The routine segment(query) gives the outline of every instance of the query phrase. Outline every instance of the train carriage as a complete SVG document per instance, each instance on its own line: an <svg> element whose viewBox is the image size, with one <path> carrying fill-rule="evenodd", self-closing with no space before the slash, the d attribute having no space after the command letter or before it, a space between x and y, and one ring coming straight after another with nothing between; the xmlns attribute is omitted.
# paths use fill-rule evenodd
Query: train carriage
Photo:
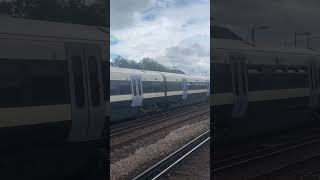
<svg viewBox="0 0 320 180"><path fill-rule="evenodd" d="M44 144L57 143L89 141L93 139L102 138L102 134L105 120L105 105L104 86L102 86L102 61L107 59L107 34L98 27L22 19L0 16L1 25L0 32L0 74L1 114L0 131L1 145L5 145L4 141L11 144L46 143Z"/></svg>
<svg viewBox="0 0 320 180"><path fill-rule="evenodd" d="M110 70L110 96L112 117L112 121L124 120L126 119L135 118L141 110L142 105L146 111L148 109L154 107L154 102L160 102L162 96L163 98L165 94L164 80L163 76L159 72L145 71L132 69L111 67Z"/></svg>
<svg viewBox="0 0 320 180"><path fill-rule="evenodd" d="M210 84L208 78L199 76L190 76L187 78L187 82L188 90L187 89L188 97L188 103L193 103L202 102L207 100L209 95L210 89L209 90Z"/></svg>
<svg viewBox="0 0 320 180"><path fill-rule="evenodd" d="M209 94L209 82L208 78L204 77L190 76L182 74L170 73L153 71L149 71L133 69L110 67L110 81L111 113L112 111L111 120L113 122L122 121L139 117L158 112L168 111L182 106L191 105L198 102L206 101Z"/></svg>
<svg viewBox="0 0 320 180"><path fill-rule="evenodd" d="M319 53L314 50L274 48L260 48L252 45L230 35L233 32L225 32L224 35L229 34L229 36L220 37L216 34L212 40L214 44L211 60L211 73L213 77L212 81L211 100L213 115L213 119L218 130L224 129L225 136L235 137L248 136L274 132L310 123L312 120L311 115L318 112L319 98Z"/></svg>
<svg viewBox="0 0 320 180"><path fill-rule="evenodd" d="M109 119L106 112L106 102L110 98L106 95L106 76L102 76L107 70L103 61L107 60L108 44L108 29L100 27L51 22L10 17L6 16L0 16L1 27L0 32L0 135L1 162L3 169L9 168L10 162L19 162L23 159L28 162L27 166L15 167L15 171L23 171L43 179L47 177L58 178L78 175L80 170L86 168L97 168L104 159L106 155L100 155L99 150L105 148L105 124ZM16 176L10 171L3 171L0 176Z"/></svg>

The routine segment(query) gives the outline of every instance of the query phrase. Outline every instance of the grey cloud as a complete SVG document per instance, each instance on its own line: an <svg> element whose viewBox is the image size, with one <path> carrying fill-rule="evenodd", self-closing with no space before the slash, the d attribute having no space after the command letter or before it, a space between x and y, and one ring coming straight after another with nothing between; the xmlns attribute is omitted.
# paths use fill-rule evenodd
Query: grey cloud
<svg viewBox="0 0 320 180"><path fill-rule="evenodd" d="M267 25L271 27L271 29L257 32L257 40L262 41L268 44L280 45L283 40L292 41L294 31L301 32L307 31L311 32L315 35L320 35L320 24L316 22L319 16L320 18L320 1L316 0L242 0L215 0L212 4L212 14L214 19L214 23L228 27L235 31L243 37L245 38L249 38L249 28L256 24ZM302 45L303 38L300 39Z"/></svg>
<svg viewBox="0 0 320 180"><path fill-rule="evenodd" d="M188 44L182 43L185 42L184 40L176 46L170 47L166 49L166 52L164 57L158 58L162 60L161 61L169 66L172 66L173 64L177 67L185 71L186 72L190 72L188 71L193 70L192 73L193 74L201 75L202 72L208 72L209 70L209 61L210 53L209 49L197 43Z"/></svg>
<svg viewBox="0 0 320 180"><path fill-rule="evenodd" d="M166 49L166 56L170 58L177 58L185 56L205 57L207 57L210 55L209 51L205 49L205 48L201 46L197 43L195 43L190 46L192 47L186 47L174 46Z"/></svg>
<svg viewBox="0 0 320 180"><path fill-rule="evenodd" d="M128 27L132 25L134 20L133 16L135 12L140 12L144 10L150 5L151 1L152 0L111 0L110 3L110 11L111 29L118 29Z"/></svg>

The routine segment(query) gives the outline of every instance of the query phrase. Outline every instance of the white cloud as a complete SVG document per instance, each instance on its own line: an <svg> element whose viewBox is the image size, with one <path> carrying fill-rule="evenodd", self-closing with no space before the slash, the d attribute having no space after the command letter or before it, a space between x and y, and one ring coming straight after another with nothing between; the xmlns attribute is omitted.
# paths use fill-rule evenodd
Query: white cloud
<svg viewBox="0 0 320 180"><path fill-rule="evenodd" d="M111 53L120 55L127 58L138 61L144 57L154 58L162 64L171 67L173 64L177 67L187 72L193 70L192 74L200 74L205 71L209 73L210 61L210 45L209 28L210 10L209 1L203 4L203 0L194 0L194 2L184 6L177 6L172 3L175 0L152 0L144 3L147 3L130 9L127 13L133 15L129 17L120 15L124 19L122 23L115 23L112 19L116 19L123 11L127 11L127 6L122 10L119 2L115 8L111 2L111 34L118 40L118 43L111 46ZM144 15L143 11L156 18L151 21L147 21L143 19ZM112 13L116 9L118 10L114 17Z"/></svg>

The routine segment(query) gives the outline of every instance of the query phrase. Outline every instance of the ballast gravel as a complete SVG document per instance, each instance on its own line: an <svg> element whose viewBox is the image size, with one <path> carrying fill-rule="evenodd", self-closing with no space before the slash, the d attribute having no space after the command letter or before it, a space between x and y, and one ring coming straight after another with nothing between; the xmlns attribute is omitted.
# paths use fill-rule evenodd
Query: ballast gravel
<svg viewBox="0 0 320 180"><path fill-rule="evenodd" d="M202 133L210 129L210 120L208 119L195 123L186 125L170 132L168 135L152 144L142 147L138 149L132 154L125 158L115 162L110 165L110 171L111 179L114 180L123 179L130 176L138 174L132 174L142 170L141 168L147 164L150 166L155 163L161 158L164 157L182 146L188 142L192 139L198 136Z"/></svg>

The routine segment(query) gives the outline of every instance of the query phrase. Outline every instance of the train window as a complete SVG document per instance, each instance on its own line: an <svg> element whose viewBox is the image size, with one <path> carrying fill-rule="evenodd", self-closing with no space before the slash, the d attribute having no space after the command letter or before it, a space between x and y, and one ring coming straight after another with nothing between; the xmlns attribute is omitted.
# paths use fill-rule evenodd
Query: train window
<svg viewBox="0 0 320 180"><path fill-rule="evenodd" d="M70 103L69 92L69 86L67 82L67 69L66 62L60 61L62 62L57 62L53 63L49 62L45 63L35 63L27 65L27 72L29 77L30 89L32 92L32 105L63 104ZM83 103L83 100L81 100L80 104Z"/></svg>
<svg viewBox="0 0 320 180"><path fill-rule="evenodd" d="M301 68L297 70L299 71L297 72L302 73L306 73L306 69L305 68Z"/></svg>
<svg viewBox="0 0 320 180"><path fill-rule="evenodd" d="M231 65L229 64L215 63L211 63L211 67L210 68L212 72L214 84L212 82L211 87L211 91L215 93L221 93L228 92L232 92L232 76Z"/></svg>
<svg viewBox="0 0 320 180"><path fill-rule="evenodd" d="M160 81L143 81L143 92L146 93L162 92L164 91L164 83Z"/></svg>
<svg viewBox="0 0 320 180"><path fill-rule="evenodd" d="M251 74L251 73L255 74L256 73L262 73L263 71L264 70L260 67L248 67L248 68L247 72Z"/></svg>
<svg viewBox="0 0 320 180"><path fill-rule="evenodd" d="M238 63L234 63L233 66L233 73L234 87L235 89L234 90L237 96L238 94L239 96L239 74L240 74L239 70Z"/></svg>
<svg viewBox="0 0 320 180"><path fill-rule="evenodd" d="M205 89L206 88L206 84L203 82L188 82L188 89L190 90Z"/></svg>
<svg viewBox="0 0 320 180"><path fill-rule="evenodd" d="M142 90L143 86L142 88L142 83L141 79L137 79L138 85L139 92L138 90L140 96L141 94L142 96Z"/></svg>
<svg viewBox="0 0 320 180"><path fill-rule="evenodd" d="M266 73L265 72L263 76L259 76L256 74L248 74L248 87L250 91L261 90L285 89L296 88L303 88L307 86L307 79L306 74L297 73L301 67L290 66L290 67L275 65L271 66L269 66L273 73ZM286 68L288 73L285 73ZM275 71L278 70L278 72Z"/></svg>
<svg viewBox="0 0 320 180"><path fill-rule="evenodd" d="M126 81L122 80L123 81L117 80L118 81L112 80L110 82L110 95L125 95L133 93L131 91L132 86L131 88L131 86L130 81Z"/></svg>
<svg viewBox="0 0 320 180"><path fill-rule="evenodd" d="M105 61L102 66L102 70L103 78L102 76L103 81L104 89L103 87L104 91L104 99L105 101L109 101L110 97L110 95L108 95L112 93L109 93L108 89L110 85L109 83L110 83L109 77L108 68L109 67L106 61Z"/></svg>
<svg viewBox="0 0 320 180"><path fill-rule="evenodd" d="M240 74L242 90L244 92L246 92L247 88L246 90L246 76L245 72L246 74L245 67L246 67L244 63L240 63Z"/></svg>
<svg viewBox="0 0 320 180"><path fill-rule="evenodd" d="M98 67L97 60L95 56L90 56L88 62L89 75L90 83L91 95L92 105L95 106L99 106L100 104L100 91L99 82Z"/></svg>
<svg viewBox="0 0 320 180"><path fill-rule="evenodd" d="M177 81L168 81L167 84L167 90L170 91L182 91L182 89L181 82Z"/></svg>
<svg viewBox="0 0 320 180"><path fill-rule="evenodd" d="M83 65L80 56L73 56L72 59L72 65L73 75L75 87L75 93L76 103L78 107L80 107L84 106L85 100L84 79L83 81Z"/></svg>
<svg viewBox="0 0 320 180"><path fill-rule="evenodd" d="M283 73L287 72L283 69L281 68L278 68L274 69L274 72L279 73Z"/></svg>
<svg viewBox="0 0 320 180"><path fill-rule="evenodd" d="M133 94L135 97L137 94L136 89L137 91L136 86L137 88L136 81L134 79L131 80L132 84Z"/></svg>
<svg viewBox="0 0 320 180"><path fill-rule="evenodd" d="M63 104L70 103L70 96L67 75L67 66L65 61L57 62L33 62L25 61L27 62L11 63L1 63L0 68L0 82L1 80L0 88L1 98L0 105L1 107L36 106L40 105Z"/></svg>
<svg viewBox="0 0 320 180"><path fill-rule="evenodd" d="M0 82L1 80L0 89L1 96L0 105L2 107L9 107L19 105L23 105L24 103L24 86L22 76L23 78L22 71L22 66L19 64L1 64L0 67Z"/></svg>
<svg viewBox="0 0 320 180"><path fill-rule="evenodd" d="M299 71L297 69L293 68L288 68L288 73L297 73Z"/></svg>

